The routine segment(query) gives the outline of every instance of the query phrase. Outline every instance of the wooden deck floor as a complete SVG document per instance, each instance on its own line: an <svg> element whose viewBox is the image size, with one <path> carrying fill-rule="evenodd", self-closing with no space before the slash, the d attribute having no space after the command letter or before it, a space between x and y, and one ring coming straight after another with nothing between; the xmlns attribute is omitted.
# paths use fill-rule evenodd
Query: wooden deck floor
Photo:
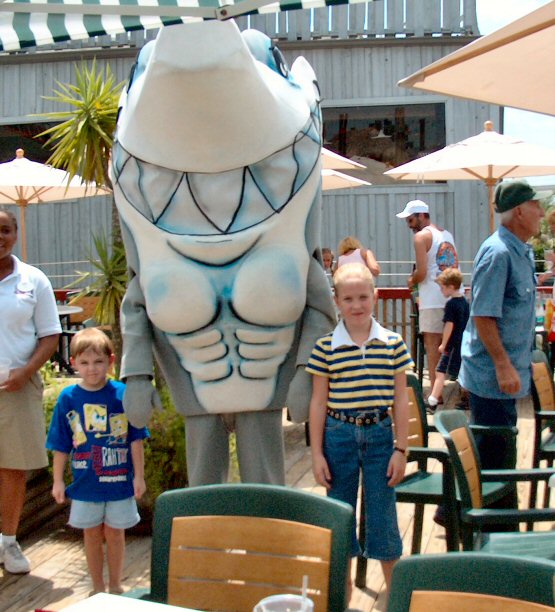
<svg viewBox="0 0 555 612"><path fill-rule="evenodd" d="M2 571L0 582L0 612L28 612L37 609L56 611L87 596L91 588L82 547L81 533L65 526L66 517L62 515L21 542L24 551L31 558L32 572L24 576L14 576ZM305 445L304 426L285 423L287 485L322 494L324 489L315 485L311 471L310 451ZM124 587L149 586L150 549L150 537L128 535L124 573ZM354 589L349 609L367 612L385 610L385 588L379 564L371 560L368 564L366 589ZM519 465L530 466L533 440L533 415L530 401L521 401L519 407ZM426 506L422 548L423 553L445 552L444 530L432 521L434 507ZM399 521L404 545L404 554L410 554L413 513L413 506L408 504L398 504ZM443 444L436 433L430 444L435 447Z"/></svg>

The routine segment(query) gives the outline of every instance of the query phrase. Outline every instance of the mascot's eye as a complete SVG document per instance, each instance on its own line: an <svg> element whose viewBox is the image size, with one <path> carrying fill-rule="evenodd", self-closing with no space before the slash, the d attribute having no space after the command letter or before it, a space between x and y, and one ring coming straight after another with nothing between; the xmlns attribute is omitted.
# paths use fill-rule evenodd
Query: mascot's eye
<svg viewBox="0 0 555 612"><path fill-rule="evenodd" d="M289 70L285 59L278 47L272 46L270 49L273 55L277 70L283 77L287 78L289 74Z"/></svg>

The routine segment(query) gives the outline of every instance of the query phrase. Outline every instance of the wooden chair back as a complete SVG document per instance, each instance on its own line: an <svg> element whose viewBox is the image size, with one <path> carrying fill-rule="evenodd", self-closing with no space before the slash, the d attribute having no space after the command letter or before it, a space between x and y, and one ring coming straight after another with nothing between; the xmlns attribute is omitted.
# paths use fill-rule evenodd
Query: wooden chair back
<svg viewBox="0 0 555 612"><path fill-rule="evenodd" d="M532 370L533 380L540 408L545 411L555 411L555 398L552 378L547 363L543 362L532 362Z"/></svg>
<svg viewBox="0 0 555 612"><path fill-rule="evenodd" d="M171 536L168 575L168 604L207 610L233 610L251 612L257 602L270 595L286 593L301 594L304 575L308 577L308 595L314 602L316 611L325 612L328 608L328 591L332 533L330 529L293 521L251 516L191 516L173 518Z"/></svg>
<svg viewBox="0 0 555 612"><path fill-rule="evenodd" d="M467 483L473 508L482 508L483 503L480 472L480 468L475 453L470 431L467 427L461 427L450 432L452 440L457 452L462 468L458 473L464 473Z"/></svg>
<svg viewBox="0 0 555 612"><path fill-rule="evenodd" d="M83 326L85 321L95 318L95 311L101 297L94 295L89 296L79 296L70 300L69 305L81 307L84 310L80 313L72 314L70 318L71 325L78 326Z"/></svg>
<svg viewBox="0 0 555 612"><path fill-rule="evenodd" d="M533 602L516 599L485 594L445 591L413 591L409 612L428 612L432 610L440 610L444 612L479 612L497 612L501 610L505 612L543 612L552 611L553 607Z"/></svg>
<svg viewBox="0 0 555 612"><path fill-rule="evenodd" d="M409 416L408 439L408 447L422 447L426 446L424 425L421 412L414 388L408 385L407 390L409 405Z"/></svg>
<svg viewBox="0 0 555 612"><path fill-rule="evenodd" d="M437 610L443 612L514 612L521 611L538 612L551 609L555 602L554 584L555 574L555 563L550 560L528 557L523 554L517 556L477 552L451 552L446 554L432 554L407 556L399 560L394 569L387 607L388 612L431 612Z"/></svg>

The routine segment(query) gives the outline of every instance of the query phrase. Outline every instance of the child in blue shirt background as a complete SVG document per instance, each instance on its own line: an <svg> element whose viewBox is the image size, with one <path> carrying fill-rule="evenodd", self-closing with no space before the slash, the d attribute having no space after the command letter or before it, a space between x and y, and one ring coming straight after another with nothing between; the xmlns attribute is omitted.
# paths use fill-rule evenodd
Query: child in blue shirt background
<svg viewBox="0 0 555 612"><path fill-rule="evenodd" d="M140 498L145 492L143 439L149 435L146 428L138 429L128 424L122 403L125 386L122 382L107 380L107 374L114 360L112 342L101 330L91 328L80 331L73 337L70 347L72 364L82 378L80 383L66 388L61 392L54 410L46 445L54 454L52 495L58 503L64 503L66 496L72 499L69 521L70 525L84 530L84 544L87 563L93 586L93 593L106 591L103 573L104 557L103 545L106 541L109 593L123 593L121 584L125 546L125 529L133 526L140 521L135 498ZM71 458L72 482L66 489L64 475L68 458Z"/></svg>
<svg viewBox="0 0 555 612"><path fill-rule="evenodd" d="M441 357L436 369L435 381L431 392L427 400L427 412L433 415L440 401L446 378L449 377L452 381L457 379L461 365L461 351L462 337L469 318L470 307L461 290L463 277L459 269L454 267L443 270L436 280L440 287L443 296L448 298L445 307L443 320L444 324L442 339L439 349Z"/></svg>

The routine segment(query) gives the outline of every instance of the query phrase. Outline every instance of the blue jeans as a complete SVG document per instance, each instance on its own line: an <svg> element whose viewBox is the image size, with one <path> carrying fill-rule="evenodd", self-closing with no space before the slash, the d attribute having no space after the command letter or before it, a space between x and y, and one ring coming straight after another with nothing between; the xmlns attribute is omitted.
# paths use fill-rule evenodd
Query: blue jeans
<svg viewBox="0 0 555 612"><path fill-rule="evenodd" d="M473 424L485 426L498 425L516 426L517 422L516 399L500 399L484 398L469 391L469 399L471 414L471 420ZM514 468L514 463L508 466L506 458L509 451L506 438L499 436L481 436L477 434L476 441L480 457L482 469L491 469Z"/></svg>
<svg viewBox="0 0 555 612"><path fill-rule="evenodd" d="M469 391L469 401L471 413L471 420L473 424L486 426L493 425L499 425L516 426L517 420L516 399L500 399L484 398ZM516 439L509 440L501 436L478 435L475 436L482 469L514 469L516 461ZM497 509L512 509L518 507L516 484L514 490L487 507ZM483 530L489 532L518 531L518 526L512 526L500 523L487 525Z"/></svg>
<svg viewBox="0 0 555 612"><path fill-rule="evenodd" d="M331 489L327 493L331 497L348 503L356 509L360 472L362 470L366 507L366 539L364 556L382 561L391 561L399 558L403 550L397 522L395 490L388 486L386 472L393 450L392 422L390 416L377 424L369 426L359 426L341 421L327 416L325 425L324 452L332 477ZM352 538L352 556L360 555L360 549L354 528ZM358 411L348 411L354 415Z"/></svg>

